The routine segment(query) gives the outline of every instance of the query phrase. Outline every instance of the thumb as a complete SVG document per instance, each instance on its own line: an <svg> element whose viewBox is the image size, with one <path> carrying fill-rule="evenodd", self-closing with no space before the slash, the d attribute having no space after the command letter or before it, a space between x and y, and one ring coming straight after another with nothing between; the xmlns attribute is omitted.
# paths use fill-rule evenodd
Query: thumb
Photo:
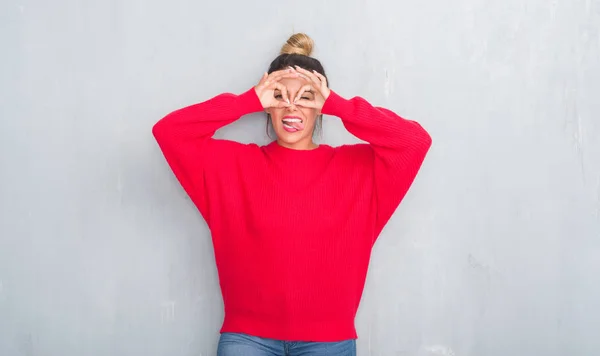
<svg viewBox="0 0 600 356"><path fill-rule="evenodd" d="M292 106L293 105L285 101L277 101L273 106L277 108L287 108Z"/></svg>
<svg viewBox="0 0 600 356"><path fill-rule="evenodd" d="M268 76L269 75L265 72L262 77L258 84L257 85L257 86L261 86L264 85L266 80Z"/></svg>

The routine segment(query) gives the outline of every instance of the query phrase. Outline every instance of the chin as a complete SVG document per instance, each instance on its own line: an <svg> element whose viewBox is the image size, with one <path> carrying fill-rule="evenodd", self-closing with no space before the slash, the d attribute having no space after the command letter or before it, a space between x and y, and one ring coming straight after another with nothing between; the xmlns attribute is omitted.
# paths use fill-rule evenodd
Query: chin
<svg viewBox="0 0 600 356"><path fill-rule="evenodd" d="M295 144L303 140L303 136L296 134L292 134L285 132L284 132L277 135L277 138L281 141L287 144Z"/></svg>
<svg viewBox="0 0 600 356"><path fill-rule="evenodd" d="M293 145L298 143L301 142L306 139L305 135L306 136L304 131L299 131L292 133L286 131L282 128L278 130L277 129L276 134L278 139L283 142L289 145Z"/></svg>

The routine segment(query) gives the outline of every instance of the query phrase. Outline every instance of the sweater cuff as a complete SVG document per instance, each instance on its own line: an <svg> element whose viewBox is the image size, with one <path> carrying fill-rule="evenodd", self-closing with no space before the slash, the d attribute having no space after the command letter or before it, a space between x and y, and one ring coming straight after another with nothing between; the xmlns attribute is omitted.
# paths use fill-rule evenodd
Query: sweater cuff
<svg viewBox="0 0 600 356"><path fill-rule="evenodd" d="M263 111L263 108L259 98L258 97L254 88L254 86L242 94L238 95L237 101L237 105L236 109L237 109L240 116L243 115Z"/></svg>
<svg viewBox="0 0 600 356"><path fill-rule="evenodd" d="M342 97L335 92L330 89L330 94L323 106L321 110L322 113L328 115L333 115L339 117L345 113L350 111L352 105L350 101Z"/></svg>

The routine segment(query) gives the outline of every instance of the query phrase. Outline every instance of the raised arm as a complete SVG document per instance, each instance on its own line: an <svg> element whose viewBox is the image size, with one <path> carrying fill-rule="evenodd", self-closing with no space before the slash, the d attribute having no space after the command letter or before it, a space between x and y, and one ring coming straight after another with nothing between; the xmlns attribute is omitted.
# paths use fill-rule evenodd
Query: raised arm
<svg viewBox="0 0 600 356"><path fill-rule="evenodd" d="M360 139L369 143L368 147L371 151L373 160L374 189L377 209L375 238L377 237L396 209L412 184L431 145L431 137L418 123L404 119L389 110L373 106L364 99L357 97L348 100L343 98L328 88L326 78L317 72L310 72L296 66L296 68L309 82L303 90L316 89L319 94L313 101L299 99L302 94L301 90L294 101L297 105L301 105L319 108L323 114L330 114L341 118L344 125L348 131Z"/></svg>
<svg viewBox="0 0 600 356"><path fill-rule="evenodd" d="M376 236L377 237L404 197L414 180L431 145L431 137L418 123L404 119L387 109L374 107L365 100L359 97L347 100L332 91L323 107L322 112L340 117L347 130L360 139L368 142L373 154L373 162L374 188L377 204Z"/></svg>
<svg viewBox="0 0 600 356"><path fill-rule="evenodd" d="M228 93L221 94L202 103L196 104L174 111L163 118L154 125L152 131L162 151L165 158L179 182L198 208L208 223L208 208L204 192L204 180L205 170L209 169L215 161L231 155L232 151L239 144L231 141L219 140L212 138L216 130L235 121L243 115L262 110L262 107L253 89L239 95Z"/></svg>
<svg viewBox="0 0 600 356"><path fill-rule="evenodd" d="M196 104L174 111L163 118L154 125L152 131L168 163L181 185L196 205L209 225L208 216L208 203L206 198L204 177L207 171L217 162L234 156L234 152L240 148L241 144L225 140L217 140L212 137L218 129L235 121L245 114L262 111L265 107L287 105L287 103L275 100L273 93L275 89L281 89L281 84L277 81L290 75L297 76L287 71L281 71L269 74L265 74L257 86L240 95L228 93L221 94L202 103Z"/></svg>

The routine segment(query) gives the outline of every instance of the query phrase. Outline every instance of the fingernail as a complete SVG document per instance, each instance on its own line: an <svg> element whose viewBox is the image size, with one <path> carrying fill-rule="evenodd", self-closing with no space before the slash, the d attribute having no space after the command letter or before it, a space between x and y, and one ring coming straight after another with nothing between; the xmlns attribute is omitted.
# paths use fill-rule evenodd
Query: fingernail
<svg viewBox="0 0 600 356"><path fill-rule="evenodd" d="M286 99L287 103L290 104L290 103L289 99Z"/></svg>

